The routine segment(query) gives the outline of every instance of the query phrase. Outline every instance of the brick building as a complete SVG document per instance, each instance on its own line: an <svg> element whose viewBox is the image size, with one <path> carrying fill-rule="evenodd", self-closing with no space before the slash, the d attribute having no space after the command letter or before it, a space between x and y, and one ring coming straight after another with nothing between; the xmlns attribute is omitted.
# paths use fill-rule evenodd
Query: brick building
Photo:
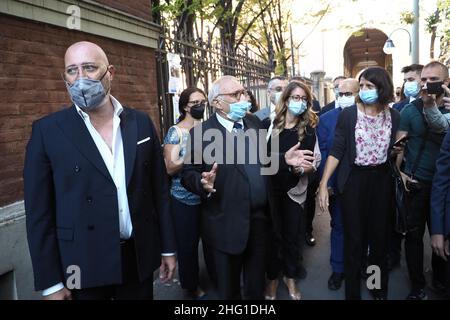
<svg viewBox="0 0 450 320"><path fill-rule="evenodd" d="M42 1L2 0L0 5L0 101L0 300L9 298L30 299L39 297L33 290L33 279L25 231L25 222L23 208L23 184L22 175L25 147L30 135L32 122L71 103L61 76L64 66L63 58L66 48L76 41L86 40L96 43L102 47L108 56L110 64L114 64L117 70L111 93L125 105L145 111L150 115L156 126L160 127L160 118L157 101L157 85L155 52L160 27L151 21L151 0L122 1L116 0L81 0L46 0ZM72 21L79 21L80 29L69 29ZM76 20L76 12L79 12L80 19ZM71 11L76 4L75 11Z"/></svg>

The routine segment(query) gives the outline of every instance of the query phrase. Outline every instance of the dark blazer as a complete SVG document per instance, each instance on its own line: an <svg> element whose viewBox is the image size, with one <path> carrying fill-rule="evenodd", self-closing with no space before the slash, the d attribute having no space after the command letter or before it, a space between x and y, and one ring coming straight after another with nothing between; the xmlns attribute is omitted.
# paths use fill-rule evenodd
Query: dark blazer
<svg viewBox="0 0 450 320"><path fill-rule="evenodd" d="M202 153L210 143L195 135L200 133L193 128L190 132L190 139L191 151L187 152L184 165L181 174L181 183L188 190L202 197L202 217L201 228L202 238L208 246L228 254L241 254L246 247L249 235L250 217L250 190L249 185L253 182L248 180L243 164L218 164L217 172L214 187L217 191L209 196L204 190L201 183L201 173L211 170L212 164L206 164ZM219 129L223 138L227 135L226 129L219 123L215 113L210 118L201 124L202 133L209 129ZM256 116L247 114L243 119L245 127L251 129L262 129L262 124ZM269 176L263 176L268 190L269 212L270 220L274 223L273 200L273 194L270 182ZM226 160L225 153L226 147L224 142L223 150L216 149L217 154L223 154L223 159ZM197 148L194 143L199 143ZM199 159L197 163L193 161Z"/></svg>
<svg viewBox="0 0 450 320"><path fill-rule="evenodd" d="M46 289L68 278L67 267L71 265L79 265L81 272L81 287L86 288L122 283L121 256L117 196L116 187L96 146L76 108L72 106L34 122L31 137L27 146L24 171L24 186L27 234L35 278L36 290ZM161 252L175 252L175 242L171 217L169 209L168 181L158 136L150 118L144 113L125 107L121 115L121 131L123 142L128 200L133 229L139 277L142 281L152 276L153 271L161 264ZM137 145L137 142L148 137L149 141Z"/></svg>
<svg viewBox="0 0 450 320"><path fill-rule="evenodd" d="M338 118L342 110L341 108L336 108L331 110L325 114L321 115L319 119L319 123L316 131L317 133L318 142L321 154L321 162L319 166L318 171L320 178L322 177L326 161L333 143L334 138L335 134L335 130ZM336 190L336 179L337 173L335 172L331 177L327 185Z"/></svg>
<svg viewBox="0 0 450 320"><path fill-rule="evenodd" d="M337 186L339 193L342 193L346 182L350 173L351 168L354 163L356 156L355 130L357 119L357 106L355 105L341 111L337 122L333 144L329 154L340 161L338 168L337 182ZM400 115L397 110L390 108L392 123L391 136L389 150L391 150L396 138L396 133L398 129L400 120Z"/></svg>
<svg viewBox="0 0 450 320"><path fill-rule="evenodd" d="M318 115L322 115L329 111L333 110L334 108L335 110L335 101L333 101L323 107L320 111L320 114Z"/></svg>
<svg viewBox="0 0 450 320"><path fill-rule="evenodd" d="M445 137L441 147L440 154L436 162L436 170L433 182L431 196L431 234L440 234L448 236L450 235L450 132L448 132Z"/></svg>
<svg viewBox="0 0 450 320"><path fill-rule="evenodd" d="M400 113L401 111L406 105L410 103L410 99L409 98L405 98L407 99L404 99L399 102L394 104L392 107L393 108L399 111Z"/></svg>

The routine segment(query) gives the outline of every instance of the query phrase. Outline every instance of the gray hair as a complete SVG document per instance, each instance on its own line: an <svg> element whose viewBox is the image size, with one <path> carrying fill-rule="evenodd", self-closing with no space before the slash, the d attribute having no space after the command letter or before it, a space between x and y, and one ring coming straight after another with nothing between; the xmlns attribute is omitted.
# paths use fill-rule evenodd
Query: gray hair
<svg viewBox="0 0 450 320"><path fill-rule="evenodd" d="M217 98L217 97L220 93L221 86L223 81L232 80L233 80L237 82L239 81L233 76L225 75L221 77L214 81L208 93L208 100L210 105L212 106L213 104L213 100Z"/></svg>
<svg viewBox="0 0 450 320"><path fill-rule="evenodd" d="M282 81L289 80L286 77L282 76L276 76L272 78L271 78L268 83L268 89L271 89L271 87L274 81L278 80Z"/></svg>

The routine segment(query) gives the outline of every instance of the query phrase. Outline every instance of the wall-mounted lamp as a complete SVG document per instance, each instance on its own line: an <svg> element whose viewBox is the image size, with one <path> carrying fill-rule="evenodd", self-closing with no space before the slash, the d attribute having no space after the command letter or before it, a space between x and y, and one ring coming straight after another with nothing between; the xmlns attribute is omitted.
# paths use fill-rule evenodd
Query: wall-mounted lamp
<svg viewBox="0 0 450 320"><path fill-rule="evenodd" d="M411 56L411 36L410 32L406 29L402 28L398 28L394 30L390 33L390 34L384 45L383 50L384 53L390 55L394 52L395 46L391 38L392 34L397 31L399 30L403 30L407 32L409 37L409 53Z"/></svg>

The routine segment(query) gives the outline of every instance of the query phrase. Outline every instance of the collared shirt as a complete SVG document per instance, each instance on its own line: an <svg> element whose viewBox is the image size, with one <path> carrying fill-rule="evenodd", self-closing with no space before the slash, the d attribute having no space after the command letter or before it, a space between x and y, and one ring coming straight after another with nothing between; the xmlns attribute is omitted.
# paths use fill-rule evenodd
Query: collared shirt
<svg viewBox="0 0 450 320"><path fill-rule="evenodd" d="M120 238L125 239L130 238L133 229L130 214L126 189L126 181L123 144L120 127L120 118L123 108L119 101L112 96L110 96L114 108L113 121L112 151L101 136L91 123L89 115L76 105L75 106L78 113L83 120L107 168L109 173L115 184L117 189L118 209L118 215L120 231ZM64 283L59 283L41 292L43 296L47 296L56 292L64 288Z"/></svg>
<svg viewBox="0 0 450 320"><path fill-rule="evenodd" d="M221 116L217 113L216 114L217 119L222 126L229 132L233 132L233 130L234 122ZM243 126L241 127L244 128L244 124L242 119L235 121Z"/></svg>
<svg viewBox="0 0 450 320"><path fill-rule="evenodd" d="M276 105L272 103L270 105L270 114L269 116L272 123L275 118L276 114L275 109L276 111Z"/></svg>
<svg viewBox="0 0 450 320"><path fill-rule="evenodd" d="M77 111L83 120L106 166L117 189L118 213L120 236L121 239L130 239L133 230L129 208L126 184L125 168L123 144L120 127L120 117L119 117L123 110L123 108L119 101L112 96L110 96L114 109L113 120L112 149L110 149L108 145L92 124L90 120L89 114L85 112L80 108L76 106Z"/></svg>

